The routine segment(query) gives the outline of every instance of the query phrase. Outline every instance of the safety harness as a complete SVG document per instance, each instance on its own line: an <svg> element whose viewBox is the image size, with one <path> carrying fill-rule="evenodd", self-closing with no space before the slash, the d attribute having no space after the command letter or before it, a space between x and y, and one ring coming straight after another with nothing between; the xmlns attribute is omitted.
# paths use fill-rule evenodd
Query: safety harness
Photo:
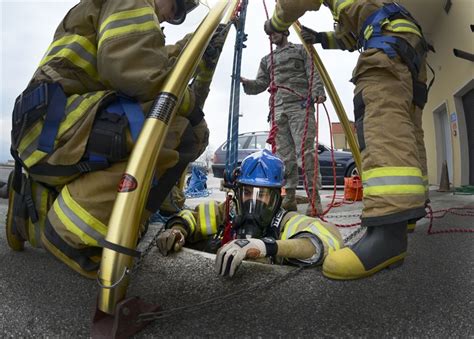
<svg viewBox="0 0 474 339"><path fill-rule="evenodd" d="M22 93L16 100L13 115L12 146L11 152L14 158L18 162L32 174L47 176L67 176L99 170L109 167L110 163L124 159L127 155L125 130L128 126L135 142L144 123L144 116L140 106L137 102L122 95L117 95L112 102L106 100L108 105L103 109L99 111L93 126L83 158L78 163L70 165L53 165L46 163L40 163L29 167L24 164L18 153L17 147L27 131L44 115L44 121L38 141L37 149L48 154L53 153L56 139L60 125L65 117L67 98L59 83L42 83Z"/></svg>
<svg viewBox="0 0 474 339"><path fill-rule="evenodd" d="M132 138L135 142L144 123L144 116L138 103L121 95L114 95L103 99L104 108L98 111L88 142L85 153L80 162L70 165L52 165L45 162L27 166L21 158L18 149L23 139L32 139L31 134L37 124L41 128L34 148L48 155L54 152L60 126L66 119L67 97L59 83L41 83L26 90L16 99L12 119L12 142L11 153L15 160L12 188L16 193L13 214L18 218L25 220L24 224L15 230L25 238L28 217L37 230L43 227L38 224L40 214L47 211L38 210L33 199L32 187L35 183L31 178L22 173L22 168L26 169L28 173L45 176L67 176L99 170L109 167L112 162L126 158L127 154L126 139L126 128L129 127ZM49 191L53 192L56 190L43 184L42 187ZM41 120L44 119L41 127ZM48 226L46 221L46 230Z"/></svg>
<svg viewBox="0 0 474 339"><path fill-rule="evenodd" d="M406 9L397 3L384 4L385 5L370 15L363 24L359 36L359 44L365 50L371 48L375 48L381 50L388 56L392 58L399 56L409 69L412 75L413 83L413 102L422 109L427 101L428 92L434 80L434 75L428 87L424 82L417 81L424 57L428 50L428 45L423 36L421 27ZM410 45L406 40L398 37L387 35L383 32L384 27L390 28L389 31L398 32L409 32L418 35L421 39L420 44L415 48Z"/></svg>

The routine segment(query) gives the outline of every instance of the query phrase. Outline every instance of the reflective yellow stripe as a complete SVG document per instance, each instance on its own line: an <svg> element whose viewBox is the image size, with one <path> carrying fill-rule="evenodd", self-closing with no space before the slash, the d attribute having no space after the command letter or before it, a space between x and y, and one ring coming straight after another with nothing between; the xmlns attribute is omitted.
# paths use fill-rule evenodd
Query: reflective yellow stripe
<svg viewBox="0 0 474 339"><path fill-rule="evenodd" d="M279 18L275 12L272 17L271 21L272 25L276 30L281 32L287 30L292 24L292 22L286 22Z"/></svg>
<svg viewBox="0 0 474 339"><path fill-rule="evenodd" d="M102 98L105 92L104 91L100 91L92 95L84 98L80 104L76 108L70 112L65 113L67 114L64 121L60 125L56 138L54 147L56 147L58 141L62 135L66 132L94 105ZM31 167L45 157L48 153L39 150L35 150L32 154L25 159L22 159L27 167ZM68 104L72 103L72 101L78 96L71 96L68 100ZM34 142L39 135L41 131L40 130L37 137L31 142ZM35 134L37 131L35 128Z"/></svg>
<svg viewBox="0 0 474 339"><path fill-rule="evenodd" d="M142 8L115 13L109 16L101 25L99 31L100 34L102 34L106 26L111 22L126 19L130 19L148 14L155 14L154 11L151 7L146 7Z"/></svg>
<svg viewBox="0 0 474 339"><path fill-rule="evenodd" d="M417 168L413 167L382 167L376 168L370 170L364 171L362 176L364 182L372 178L392 176L412 176L421 177L421 170Z"/></svg>
<svg viewBox="0 0 474 339"><path fill-rule="evenodd" d="M98 47L100 48L103 42L108 39L115 37L124 35L136 32L142 32L151 31L155 30L160 31L159 26L154 22L148 22L141 24L133 24L126 26L114 29L109 30L105 32L99 41Z"/></svg>
<svg viewBox="0 0 474 339"><path fill-rule="evenodd" d="M211 224L212 230L212 234L218 233L217 232L217 222L215 210L215 203L213 202L212 201L209 205L210 209L209 210Z"/></svg>
<svg viewBox="0 0 474 339"><path fill-rule="evenodd" d="M179 216L186 220L190 229L190 235L193 234L196 228L196 221L191 211L187 210L183 210L177 215Z"/></svg>
<svg viewBox="0 0 474 339"><path fill-rule="evenodd" d="M158 24L154 10L150 7L142 8L116 13L107 18L100 26L99 35L98 48L100 48L104 41L111 38L120 36L136 32L157 31L162 31Z"/></svg>
<svg viewBox="0 0 474 339"><path fill-rule="evenodd" d="M424 186L418 185L387 185L383 186L379 186L364 188L364 196L377 195L384 195L391 194L389 195L406 194L424 194L425 190Z"/></svg>
<svg viewBox="0 0 474 339"><path fill-rule="evenodd" d="M307 217L303 215L295 215L286 223L285 228L283 232L282 240L286 240L288 239L296 233L297 228L301 223L310 218Z"/></svg>
<svg viewBox="0 0 474 339"><path fill-rule="evenodd" d="M339 249L340 248L340 244L338 240L323 224L318 221L311 223L311 226L315 227L318 232L325 238L329 246L335 250Z"/></svg>
<svg viewBox="0 0 474 339"><path fill-rule="evenodd" d="M199 206L199 218L201 235L205 238L216 233L217 233L217 224L215 210L215 204L213 200L212 202L208 203L201 203Z"/></svg>
<svg viewBox="0 0 474 339"><path fill-rule="evenodd" d="M189 88L186 88L186 90L184 92L183 98L179 107L179 113L184 114L188 113L190 109L191 103L191 96L189 90Z"/></svg>
<svg viewBox="0 0 474 339"><path fill-rule="evenodd" d="M67 230L79 237L84 244L90 246L98 246L97 237L92 234L88 234L83 230L84 226L79 226L72 220L71 215L67 215L68 213L72 213L82 221L86 227L90 228L93 231L99 233L97 234L104 238L107 232L107 227L81 207L78 203L73 200L66 185L61 192L62 197L66 206L71 211L63 211L59 204L59 199L57 199L53 205L53 208L59 218Z"/></svg>
<svg viewBox="0 0 474 339"><path fill-rule="evenodd" d="M98 75L95 66L84 60L77 54L73 51L68 49L63 49L55 54L47 57L43 59L40 65L41 66L47 62L54 58L61 57L67 59L77 66L84 70L88 75L95 79L98 79Z"/></svg>
<svg viewBox="0 0 474 339"><path fill-rule="evenodd" d="M65 58L72 62L73 64L82 69L90 76L95 79L98 79L98 75L96 65L96 53L97 55L96 47L87 39L78 35L67 35L51 44L46 53L44 58L40 62L40 67L54 58Z"/></svg>
<svg viewBox="0 0 474 339"><path fill-rule="evenodd" d="M339 17L342 10L347 7L353 4L355 0L337 0L333 6L332 5L332 10L333 16L335 20L339 20Z"/></svg>
<svg viewBox="0 0 474 339"><path fill-rule="evenodd" d="M404 19L397 19L395 20L389 21L387 25L382 28L384 28L390 31L395 32L406 32L415 34L419 36L419 37L423 37L417 25L414 23L408 20Z"/></svg>
<svg viewBox="0 0 474 339"><path fill-rule="evenodd" d="M198 66L199 71L197 77L196 75L196 80L204 82L210 82L212 79L213 74L213 70L211 70L207 67L205 62L201 61Z"/></svg>
<svg viewBox="0 0 474 339"><path fill-rule="evenodd" d="M77 43L81 45L86 51L95 56L97 52L95 45L91 43L88 39L82 36L78 35L67 35L53 42L49 47L45 55L46 56L50 53L53 48L56 47L64 45L68 45L73 43Z"/></svg>
<svg viewBox="0 0 474 339"><path fill-rule="evenodd" d="M411 194L424 194L425 190L423 183L420 169L412 167L384 167L368 170L363 173L364 193L365 196L376 195L388 195Z"/></svg>
<svg viewBox="0 0 474 339"><path fill-rule="evenodd" d="M390 21L389 19L384 19L381 23L382 28L389 31L393 32L402 33L412 33L422 37L422 35L417 25L409 20L403 19L398 19ZM368 25L364 32L364 36L365 40L369 40L373 33L373 25Z"/></svg>
<svg viewBox="0 0 474 339"><path fill-rule="evenodd" d="M38 121L25 136L21 141L19 147L18 146L18 151L20 154L24 152L32 143L36 139L37 139L40 134L42 129L43 123L42 121ZM69 107L72 103L78 96L79 95L73 95L69 97L68 97L66 105L66 107Z"/></svg>
<svg viewBox="0 0 474 339"><path fill-rule="evenodd" d="M43 123L42 121L38 121L38 122L34 124L34 125L21 141L19 146L17 151L21 154L40 134L42 129Z"/></svg>

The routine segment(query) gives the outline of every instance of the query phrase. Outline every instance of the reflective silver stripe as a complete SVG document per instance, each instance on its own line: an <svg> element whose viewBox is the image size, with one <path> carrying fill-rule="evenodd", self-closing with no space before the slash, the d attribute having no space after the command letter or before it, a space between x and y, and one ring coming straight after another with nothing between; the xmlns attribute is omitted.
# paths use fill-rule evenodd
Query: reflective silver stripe
<svg viewBox="0 0 474 339"><path fill-rule="evenodd" d="M334 241L331 237L326 234L322 233L315 225L311 224L309 227L311 230L311 232L318 236L323 240L322 238L326 239L329 244L334 250L336 249L336 245Z"/></svg>
<svg viewBox="0 0 474 339"><path fill-rule="evenodd" d="M213 234L212 225L210 217L210 208L209 204L205 204L205 208L204 213L205 217L206 229L207 235L209 235Z"/></svg>
<svg viewBox="0 0 474 339"><path fill-rule="evenodd" d="M56 46L51 49L47 55L49 57L53 56L60 52L63 49L68 49L73 51L77 54L83 59L87 61L95 67L96 67L96 56L89 53L82 45L77 42L73 42L68 44Z"/></svg>
<svg viewBox="0 0 474 339"><path fill-rule="evenodd" d="M66 217L68 217L73 224L80 230L98 242L105 237L102 234L87 224L74 213L66 204L61 193L57 199L58 205Z"/></svg>
<svg viewBox="0 0 474 339"><path fill-rule="evenodd" d="M364 187L384 186L387 185L423 185L423 181L422 178L413 176L387 176L385 177L377 177L368 179L364 181Z"/></svg>
<svg viewBox="0 0 474 339"><path fill-rule="evenodd" d="M290 237L296 233L295 231L298 225L306 219L310 219L307 216L303 215L296 215L298 216L292 218L285 226L285 229L283 234L284 238L283 240L289 239Z"/></svg>
<svg viewBox="0 0 474 339"><path fill-rule="evenodd" d="M101 30L99 34L98 40L102 40L101 39L104 33L108 30L135 24L139 24L144 23L150 21L154 21L154 15L152 14L145 14L145 15L138 17L129 18L116 20L108 23L103 27L101 27Z"/></svg>

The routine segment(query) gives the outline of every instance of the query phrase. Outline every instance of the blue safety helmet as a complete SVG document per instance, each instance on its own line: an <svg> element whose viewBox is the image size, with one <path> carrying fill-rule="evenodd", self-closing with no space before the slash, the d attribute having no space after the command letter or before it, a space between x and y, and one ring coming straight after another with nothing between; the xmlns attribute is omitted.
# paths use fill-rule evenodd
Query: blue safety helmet
<svg viewBox="0 0 474 339"><path fill-rule="evenodd" d="M241 162L240 173L237 174L236 180L238 184L262 187L281 188L284 183L284 165L281 159L274 155L266 149L256 152L248 156Z"/></svg>

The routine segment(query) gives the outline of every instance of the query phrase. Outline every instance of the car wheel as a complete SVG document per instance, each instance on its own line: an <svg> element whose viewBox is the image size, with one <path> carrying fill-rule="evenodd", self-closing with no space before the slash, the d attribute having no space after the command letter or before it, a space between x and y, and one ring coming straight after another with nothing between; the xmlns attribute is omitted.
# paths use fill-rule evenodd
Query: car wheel
<svg viewBox="0 0 474 339"><path fill-rule="evenodd" d="M355 164L351 164L348 169L346 173L346 177L359 176L359 173L357 168Z"/></svg>

